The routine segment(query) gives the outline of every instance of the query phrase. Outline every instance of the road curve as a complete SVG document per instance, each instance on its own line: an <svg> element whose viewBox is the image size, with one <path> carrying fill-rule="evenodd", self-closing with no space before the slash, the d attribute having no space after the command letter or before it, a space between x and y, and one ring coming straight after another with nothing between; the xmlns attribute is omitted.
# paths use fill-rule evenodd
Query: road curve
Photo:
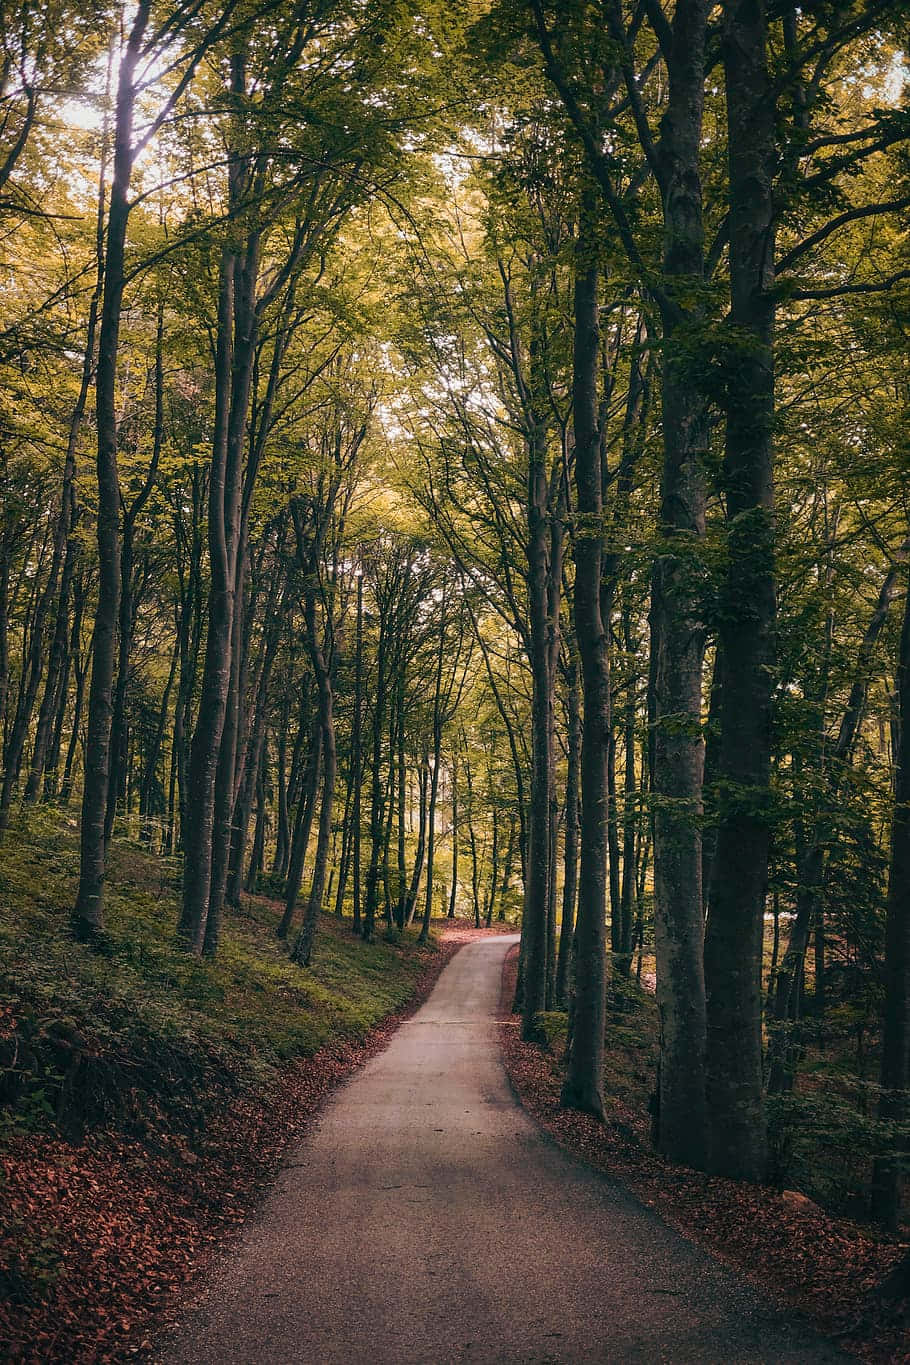
<svg viewBox="0 0 910 1365"><path fill-rule="evenodd" d="M458 952L422 1009L395 1034L389 1047L336 1093L244 1232L240 1246L213 1275L201 1297L156 1357L162 1365L288 1365L492 1362L514 1365L573 1365L577 1362L756 1362L833 1362L847 1359L796 1320L768 1309L757 1294L606 1179L569 1158L544 1137L514 1100L501 1063L494 1025L503 959L514 938L473 941Z"/></svg>

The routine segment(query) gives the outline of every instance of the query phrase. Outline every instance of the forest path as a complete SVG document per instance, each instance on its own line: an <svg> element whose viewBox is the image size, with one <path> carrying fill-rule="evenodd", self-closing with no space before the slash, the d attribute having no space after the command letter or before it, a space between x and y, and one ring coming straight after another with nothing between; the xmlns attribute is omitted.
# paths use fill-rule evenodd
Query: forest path
<svg viewBox="0 0 910 1365"><path fill-rule="evenodd" d="M419 1012L396 1032L390 1046L337 1092L247 1228L238 1248L212 1277L202 1297L158 1358L165 1365L290 1365L486 1362L571 1365L588 1361L669 1362L831 1362L847 1359L796 1320L767 1308L756 1293L605 1178L567 1157L542 1134L513 1098L500 1058L495 1026L503 959L514 938L476 940L460 950Z"/></svg>

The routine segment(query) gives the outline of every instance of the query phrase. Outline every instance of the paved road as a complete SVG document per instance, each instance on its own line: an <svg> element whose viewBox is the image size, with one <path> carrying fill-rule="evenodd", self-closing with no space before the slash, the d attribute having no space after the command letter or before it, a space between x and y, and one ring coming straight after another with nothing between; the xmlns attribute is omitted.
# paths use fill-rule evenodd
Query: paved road
<svg viewBox="0 0 910 1365"><path fill-rule="evenodd" d="M606 1180L556 1150L515 1103L501 1064L493 1025L503 958L514 938L477 940L461 949L420 1011L398 1031L389 1047L339 1090L278 1180L273 1192L159 1359L163 1365L289 1365L491 1362L514 1365L573 1365L577 1362L737 1362L832 1362L846 1359L790 1318L769 1311L750 1289Z"/></svg>

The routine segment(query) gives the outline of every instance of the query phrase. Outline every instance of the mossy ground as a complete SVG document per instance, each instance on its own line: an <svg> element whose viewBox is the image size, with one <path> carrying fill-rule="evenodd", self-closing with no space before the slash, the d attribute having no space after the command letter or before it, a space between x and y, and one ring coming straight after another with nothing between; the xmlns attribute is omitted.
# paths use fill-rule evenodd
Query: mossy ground
<svg viewBox="0 0 910 1365"><path fill-rule="evenodd" d="M75 943L67 926L79 863L75 815L40 809L13 823L0 845L0 1135L56 1129L72 1137L98 1125L145 1137L160 1126L195 1133L225 1097L271 1077L285 1060L309 1056L328 1045L358 1043L375 1023L407 1002L432 950L417 950L416 930L397 945L381 940L367 946L351 933L350 923L323 916L311 969L295 966L273 932L281 911L273 900L244 897L242 909L227 914L218 961L200 963L175 945L179 868L174 860L151 856L142 846L121 841L112 846L106 904L106 930L101 952Z"/></svg>

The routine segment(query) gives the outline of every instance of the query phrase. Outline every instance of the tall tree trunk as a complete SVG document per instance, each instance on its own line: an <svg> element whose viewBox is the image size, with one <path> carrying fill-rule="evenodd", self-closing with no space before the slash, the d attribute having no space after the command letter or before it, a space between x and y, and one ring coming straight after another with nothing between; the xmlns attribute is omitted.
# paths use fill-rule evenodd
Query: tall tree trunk
<svg viewBox="0 0 910 1365"><path fill-rule="evenodd" d="M264 744L261 753L261 758L256 791L256 817L252 850L245 880L245 889L250 894L256 894L263 871L267 820L268 746Z"/></svg>
<svg viewBox="0 0 910 1365"><path fill-rule="evenodd" d="M897 671L898 741L895 757L896 770L885 944L885 984L880 1081L879 1118L886 1123L906 1124L910 1107L910 929L910 585L908 581ZM901 1213L904 1170L898 1141L894 1149L877 1158L874 1168L872 1202L874 1217L896 1230Z"/></svg>
<svg viewBox="0 0 910 1365"><path fill-rule="evenodd" d="M386 633L381 620L377 652L377 682L373 721L370 820L370 857L367 871L365 904L363 922L363 934L365 941L371 942L374 936L382 844L383 824L381 768L383 726L385 706L386 678Z"/></svg>
<svg viewBox="0 0 910 1365"><path fill-rule="evenodd" d="M237 561L240 531L242 462L255 346L256 317L255 294L259 256L259 239L253 235L243 256L227 246L222 253L219 283L218 330L216 353L216 409L209 491L209 550L211 581L208 609L209 619L199 712L191 747L188 780L189 801L195 815L186 832L183 901L177 940L196 953L202 952L211 890L216 786L234 664L233 644ZM243 93L242 63L235 58L234 87ZM220 775L226 780L229 754L225 753ZM231 757L230 776L233 790L233 762Z"/></svg>
<svg viewBox="0 0 910 1365"><path fill-rule="evenodd" d="M773 509L774 335L773 275L775 243L773 185L777 159L774 91L767 63L767 21L761 0L729 0L725 10L724 47L729 156L731 321L737 339L730 343L724 472L727 507L727 571L720 622L723 664L718 767L721 792L706 941L708 1119L712 1169L728 1177L758 1181L765 1175L766 1156L762 1085L762 952L769 849L771 717L774 659L775 586Z"/></svg>
<svg viewBox="0 0 910 1365"><path fill-rule="evenodd" d="M452 843L452 878L447 915L448 919L454 920L456 916L458 881L459 823L458 790L458 781L457 764L453 758L452 773L452 821L451 825Z"/></svg>
<svg viewBox="0 0 910 1365"><path fill-rule="evenodd" d="M318 689L318 719L321 737L323 780L323 792L313 874L302 927L292 953L293 960L305 966L310 965L319 915L322 909L328 861L337 766L332 684L330 666L317 632L316 611L316 589L315 585L308 587L305 600L305 614L308 644ZM311 582L315 578L316 566L312 563L309 574Z"/></svg>
<svg viewBox="0 0 910 1365"><path fill-rule="evenodd" d="M230 905L238 905L246 853L246 846L253 802L259 780L268 712L268 691L280 637L280 629L284 597L280 596L278 610L268 623L263 659L259 675L242 780L235 804L231 853L232 862L226 889L226 899Z"/></svg>
<svg viewBox="0 0 910 1365"><path fill-rule="evenodd" d="M419 942L427 942L432 912L436 839L436 814L439 786L441 758L441 735L434 732L434 737L429 799L426 821L427 827L426 889L423 914Z"/></svg>
<svg viewBox="0 0 910 1365"><path fill-rule="evenodd" d="M516 821L514 811L510 811L509 828L509 834L503 868L503 872L499 895L499 908L497 916L497 920L501 922L505 921L508 897L510 893L516 841ZM577 884L577 848L576 850L576 880ZM574 892L573 894L573 914L574 912ZM577 791L576 793L576 809L577 807Z"/></svg>
<svg viewBox="0 0 910 1365"><path fill-rule="evenodd" d="M73 707L72 727L67 748L60 794L60 803L65 808L69 805L72 795L76 755L79 746L87 676L89 663L88 657L83 658L76 621L74 621L74 635L73 658L75 678L75 691ZM84 595L79 610L79 622L80 626L84 599Z"/></svg>
<svg viewBox="0 0 910 1365"><path fill-rule="evenodd" d="M294 825L285 898L285 908L276 932L279 939L286 939L291 927L299 893L310 835L318 788L321 764L323 732L318 712L312 726L303 783Z"/></svg>
<svg viewBox="0 0 910 1365"><path fill-rule="evenodd" d="M72 590L81 548L76 537L70 534L67 540L44 693L39 711L29 773L24 795L26 804L35 803L44 778L49 748L51 747L55 719L59 710L61 686L67 669L67 658L69 639L69 609ZM70 491L71 510L68 519L70 530L76 521L75 493Z"/></svg>
<svg viewBox="0 0 910 1365"><path fill-rule="evenodd" d="M344 903L350 872L352 839L351 816L353 800L353 767L349 765L346 785L345 804L342 818L341 837L341 849L337 887L335 895L335 914L338 919L342 919L344 914Z"/></svg>
<svg viewBox="0 0 910 1365"><path fill-rule="evenodd" d="M116 379L124 280L124 254L129 212L129 190L133 164L132 126L136 94L134 77L149 17L151 0L139 0L119 72L114 125L114 157L108 218L96 381L99 587L94 630L81 825L79 886L72 919L76 936L91 939L103 930L103 897L106 856L104 831L109 775L113 680L121 583L120 560L120 492L117 456Z"/></svg>
<svg viewBox="0 0 910 1365"><path fill-rule="evenodd" d="M232 842L232 819L235 803L235 777L241 706L240 685L243 621L243 569L238 559L235 576L230 652L230 675L215 777L208 906L206 910L203 954L209 958L217 957Z"/></svg>
<svg viewBox="0 0 910 1365"><path fill-rule="evenodd" d="M209 619L200 703L190 754L188 793L194 816L186 832L183 899L177 934L178 942L198 955L203 949L212 885L213 839L227 837L223 820L216 832L216 785L220 766L222 780L229 775L233 791L233 750L221 752L232 681L236 591L241 554L242 472L258 325L256 297L260 257L260 236L255 230L250 232L242 251L227 243L222 250L219 272L217 334L215 364L215 412L209 494L209 552L211 579L208 608ZM244 200L248 171L245 154L232 148L228 155L229 200L236 211ZM246 91L246 54L240 49L231 56L231 94L242 101Z"/></svg>
<svg viewBox="0 0 910 1365"><path fill-rule="evenodd" d="M363 762L362 757L363 689L363 570L358 566L356 573L357 588L355 662L355 689L352 746L353 779L352 834L352 859L353 929L356 934L361 932L362 815Z"/></svg>
<svg viewBox="0 0 910 1365"><path fill-rule="evenodd" d="M636 899L636 803L637 793L635 753L636 691L634 674L630 674L625 705L624 728L624 776L623 793L624 797L622 853L621 923L619 970L626 976L630 974ZM627 656L632 658L632 647L630 613L627 606L624 610L624 643Z"/></svg>
<svg viewBox="0 0 910 1365"><path fill-rule="evenodd" d="M72 590L72 613L68 625L68 637L61 669L53 734L45 766L45 799L54 801L58 796L58 778L65 726L69 714L68 707L69 686L71 674L78 673L78 664L81 654L81 635L86 596L86 590L83 575L77 571Z"/></svg>
<svg viewBox="0 0 910 1365"><path fill-rule="evenodd" d="M568 716L567 737L567 766L563 897L556 980L556 1003L558 1008L567 1008L570 990L569 974L574 930L575 906L578 882L578 862L581 738L581 723L578 666L575 655L578 646L573 641L573 652L570 660L567 699Z"/></svg>
<svg viewBox="0 0 910 1365"><path fill-rule="evenodd" d="M277 742L276 803L276 842L271 872L273 879L282 878L286 873L286 860L290 837L288 810L287 751L287 734L289 722L291 689L286 685L282 698Z"/></svg>
<svg viewBox="0 0 910 1365"><path fill-rule="evenodd" d="M561 1105L604 1118L603 1077L606 984L605 941L607 829L609 819L607 766L611 724L608 641L601 611L603 483L602 453L597 414L597 380L599 351L598 268L594 257L593 204L587 194L583 201L577 253L574 301L573 407L575 430L575 473L578 527L576 534L575 631L581 667L584 708L580 765L581 807L578 907L573 956L572 1034L561 1098Z"/></svg>
<svg viewBox="0 0 910 1365"><path fill-rule="evenodd" d="M537 1015L546 1009L548 941L548 908L550 857L551 738L550 633L548 627L548 571L549 521L545 430L539 423L530 443L527 500L528 542L528 589L531 645L530 660L532 679L531 726L532 761L528 850L528 873L522 927L522 1035L527 1041L537 1038Z"/></svg>
<svg viewBox="0 0 910 1365"><path fill-rule="evenodd" d="M405 747L405 665L403 661L397 689L397 776L398 794L397 849L397 890L396 921L399 932L403 932L408 911L406 856L406 819L407 813Z"/></svg>
<svg viewBox="0 0 910 1365"><path fill-rule="evenodd" d="M130 677L130 662L137 608L133 593L133 575L135 548L135 534L137 521L152 492L157 475L164 435L164 381L163 358L164 314L163 300L158 302L155 365L155 413L153 427L153 451L146 477L138 494L124 512L121 551L121 588L119 616L117 672L112 711L109 784L105 817L105 839L108 844L113 832L117 803L125 774L127 758L127 732L126 703Z"/></svg>
<svg viewBox="0 0 910 1365"><path fill-rule="evenodd" d="M499 880L499 811L494 805L491 853L491 863L489 883L489 895L485 912L485 927L491 928Z"/></svg>
<svg viewBox="0 0 910 1365"><path fill-rule="evenodd" d="M705 1087L706 1006L704 981L700 822L702 810L703 746L701 735L702 673L704 650L699 547L705 532L704 470L709 436L708 411L692 343L693 330L702 320L700 297L693 310L688 304L704 276L704 232L700 169L707 19L707 0L678 0L673 19L667 107L662 119L659 155L664 226L661 314L663 335L662 406L664 449L657 551L652 572L651 627L653 750L655 933L660 1042L656 1127L657 1146L670 1160L701 1168L706 1162Z"/></svg>
<svg viewBox="0 0 910 1365"><path fill-rule="evenodd" d="M141 810L146 817L141 830L141 836L144 842L151 843L151 827L149 818L151 811L151 802L157 771L164 742L171 696L173 689L179 661L179 642L173 650L168 676L163 694L155 731L151 740L145 762L141 782Z"/></svg>
<svg viewBox="0 0 910 1365"><path fill-rule="evenodd" d="M410 883L407 891L406 908L406 922L410 926L415 915L427 843L429 764L429 757L425 750L422 756L420 769L417 843Z"/></svg>
<svg viewBox="0 0 910 1365"><path fill-rule="evenodd" d="M468 756L466 740L464 742L465 754L464 765L467 801L466 806L469 846L471 858L471 872L472 900L475 928L481 928L480 898L478 872L478 860L476 836L474 821L474 797L472 772Z"/></svg>
<svg viewBox="0 0 910 1365"><path fill-rule="evenodd" d="M611 732L607 763L608 785L608 798L610 814L608 825L608 885L609 891L611 964L613 972L618 970L622 952L622 930L620 852L616 774L616 736L612 729L612 717L613 705L611 696Z"/></svg>

